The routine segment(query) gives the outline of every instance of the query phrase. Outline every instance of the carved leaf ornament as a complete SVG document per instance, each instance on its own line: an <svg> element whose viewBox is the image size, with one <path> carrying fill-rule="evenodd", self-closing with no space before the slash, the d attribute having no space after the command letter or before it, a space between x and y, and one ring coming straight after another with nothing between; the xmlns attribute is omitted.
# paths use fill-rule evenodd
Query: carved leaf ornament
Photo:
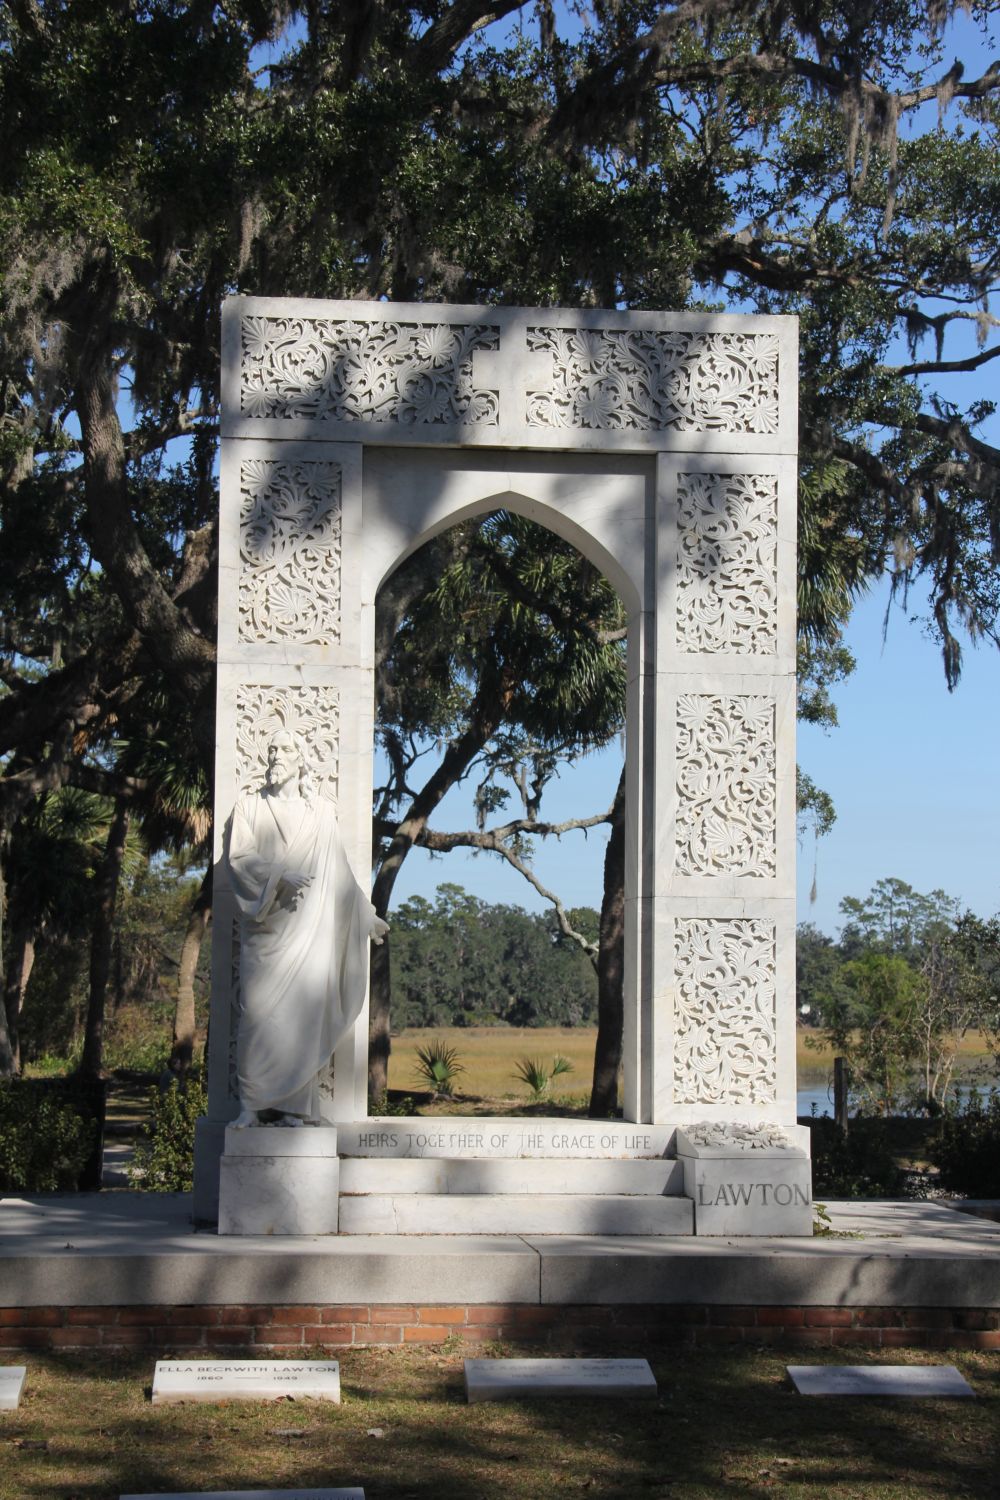
<svg viewBox="0 0 1000 1500"><path fill-rule="evenodd" d="M621 430L659 430L770 434L778 432L778 339L772 335L719 333L710 335L646 330L586 330L537 326L528 328L529 351L552 354L552 388L527 394L528 427Z"/></svg>
<svg viewBox="0 0 1000 1500"><path fill-rule="evenodd" d="M776 1096L775 1023L775 929L772 922L755 918L731 919L693 918L676 921L677 999L675 1018L675 1101L679 1103L754 1104L772 1102Z"/></svg>
<svg viewBox="0 0 1000 1500"><path fill-rule="evenodd" d="M755 655L775 655L777 647L777 481L773 474L683 474L678 477L677 646L684 652L732 652Z"/></svg>
<svg viewBox="0 0 1000 1500"><path fill-rule="evenodd" d="M678 874L689 876L734 874L768 879L776 874L776 768L774 699L761 695L725 696L704 694L681 694L677 704L677 804L675 868Z"/></svg>
<svg viewBox="0 0 1000 1500"><path fill-rule="evenodd" d="M239 597L239 639L251 642L297 641L306 644L325 644L340 640L341 597L341 471L338 463L252 459L242 462Z"/></svg>
<svg viewBox="0 0 1000 1500"><path fill-rule="evenodd" d="M242 319L241 409L245 416L430 426L462 423L488 427L498 424L498 397L494 391L473 389L471 356L476 349L493 350L499 347L499 327L478 325L248 316Z"/></svg>

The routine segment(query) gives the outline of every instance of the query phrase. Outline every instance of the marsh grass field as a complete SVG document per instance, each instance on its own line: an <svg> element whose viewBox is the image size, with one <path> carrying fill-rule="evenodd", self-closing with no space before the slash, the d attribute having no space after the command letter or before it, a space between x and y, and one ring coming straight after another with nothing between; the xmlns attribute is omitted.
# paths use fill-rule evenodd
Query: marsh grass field
<svg viewBox="0 0 1000 1500"><path fill-rule="evenodd" d="M303 1402L193 1404L153 1408L150 1403L151 1355L28 1354L28 1382L19 1412L0 1413L0 1500L116 1500L124 1494L363 1485L367 1500L549 1500L554 1494L613 1500L722 1500L727 1496L797 1500L940 1500L958 1496L995 1500L1000 1444L1000 1354L946 1351L932 1359L956 1364L975 1389L977 1400L808 1399L795 1394L784 1368L804 1355L761 1347L676 1349L650 1359L659 1383L659 1399L638 1401L584 1400L465 1404L462 1357L518 1352L501 1346L463 1348L456 1338L437 1348L346 1350L341 1359L343 1405ZM919 1350L893 1349L893 1362L926 1364L933 1358ZM852 1363L884 1363L883 1351L850 1350ZM808 1362L843 1362L843 1353L809 1351Z"/></svg>
<svg viewBox="0 0 1000 1500"><path fill-rule="evenodd" d="M393 1037L389 1081L393 1091L419 1091L427 1087L416 1070L417 1050L438 1043L455 1049L464 1070L455 1079L455 1095L469 1101L507 1102L513 1107L526 1105L531 1095L527 1087L515 1077L519 1059L534 1058L549 1066L556 1055L567 1058L573 1070L552 1080L546 1096L549 1101L560 1101L569 1107L585 1107L591 1087L596 1028L520 1028L498 1027L411 1029ZM818 1048L807 1044L819 1040L814 1032L799 1028L796 1036L799 1089L825 1089L832 1080L833 1050L822 1043ZM961 1041L955 1076L964 1077L990 1057L978 1033L970 1033Z"/></svg>

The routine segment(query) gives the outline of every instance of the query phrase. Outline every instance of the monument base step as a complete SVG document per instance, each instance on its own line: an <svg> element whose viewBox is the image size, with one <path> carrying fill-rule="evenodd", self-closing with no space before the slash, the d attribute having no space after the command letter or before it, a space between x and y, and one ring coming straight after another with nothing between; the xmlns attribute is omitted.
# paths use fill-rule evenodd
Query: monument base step
<svg viewBox="0 0 1000 1500"><path fill-rule="evenodd" d="M518 1194L648 1196L684 1194L684 1165L676 1159L628 1160L586 1159L507 1159L494 1157L452 1158L379 1158L345 1157L341 1160L340 1190L342 1195L368 1194L389 1195L412 1193L430 1195Z"/></svg>
<svg viewBox="0 0 1000 1500"><path fill-rule="evenodd" d="M450 1235L488 1234L674 1236L693 1235L694 1224L692 1200L674 1195L557 1194L553 1193L501 1194L450 1193L440 1194L399 1193L340 1196L340 1235Z"/></svg>

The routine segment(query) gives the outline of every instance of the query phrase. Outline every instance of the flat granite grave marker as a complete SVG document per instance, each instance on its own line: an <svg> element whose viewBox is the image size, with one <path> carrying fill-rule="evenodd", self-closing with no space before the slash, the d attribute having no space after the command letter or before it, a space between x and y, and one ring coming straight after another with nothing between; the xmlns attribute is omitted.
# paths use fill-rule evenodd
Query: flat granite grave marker
<svg viewBox="0 0 1000 1500"><path fill-rule="evenodd" d="M364 1489L355 1487L344 1488L261 1490L232 1490L209 1492L158 1492L150 1494L120 1496L120 1500L365 1500Z"/></svg>
<svg viewBox="0 0 1000 1500"><path fill-rule="evenodd" d="M899 1365L867 1366L819 1366L788 1366L787 1371L799 1393L808 1396L859 1396L971 1398L976 1394L954 1366L921 1366Z"/></svg>
<svg viewBox="0 0 1000 1500"><path fill-rule="evenodd" d="M0 1410L17 1410L26 1377L26 1366L7 1366L0 1368Z"/></svg>
<svg viewBox="0 0 1000 1500"><path fill-rule="evenodd" d="M467 1398L469 1403L527 1397L555 1397L592 1396L626 1398L656 1398L657 1384L647 1359L567 1358L466 1359L464 1363Z"/></svg>
<svg viewBox="0 0 1000 1500"><path fill-rule="evenodd" d="M153 1404L168 1404L188 1401L215 1402L226 1400L271 1400L287 1397L340 1402L340 1374L338 1361L285 1361L281 1360L209 1361L157 1361L155 1368L152 1397Z"/></svg>

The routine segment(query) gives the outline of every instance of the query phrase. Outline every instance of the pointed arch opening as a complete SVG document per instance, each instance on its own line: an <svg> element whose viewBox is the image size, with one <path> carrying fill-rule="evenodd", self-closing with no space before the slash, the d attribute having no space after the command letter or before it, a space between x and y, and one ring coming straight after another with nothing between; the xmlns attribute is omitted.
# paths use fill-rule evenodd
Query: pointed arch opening
<svg viewBox="0 0 1000 1500"><path fill-rule="evenodd" d="M376 612L376 753L373 899L394 927L387 944L372 954L368 1080L376 1108L399 1108L405 1097L462 1094L462 1102L440 1106L491 1115L520 1112L617 1114L623 1023L625 748L628 626L638 607L638 590L623 565L578 518L520 488L496 485L423 521L382 574Z"/></svg>

